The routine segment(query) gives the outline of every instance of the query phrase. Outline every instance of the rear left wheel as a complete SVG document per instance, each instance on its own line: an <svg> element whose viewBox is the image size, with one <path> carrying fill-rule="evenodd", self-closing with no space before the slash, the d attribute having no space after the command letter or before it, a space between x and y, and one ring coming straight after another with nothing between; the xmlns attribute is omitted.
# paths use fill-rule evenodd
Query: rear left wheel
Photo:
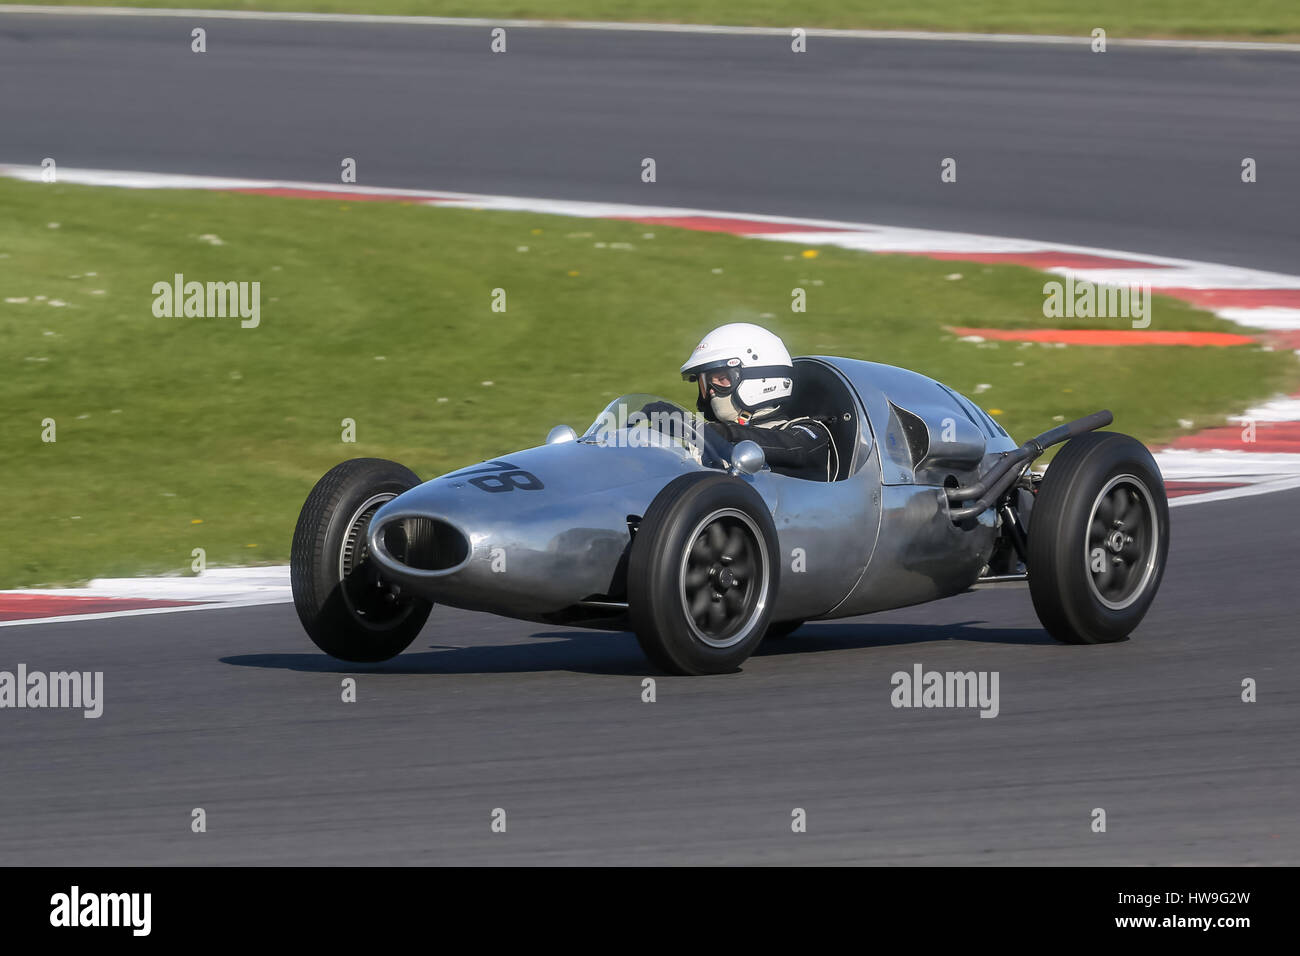
<svg viewBox="0 0 1300 956"><path fill-rule="evenodd" d="M1028 536L1028 579L1034 607L1045 629L1063 643L1092 644L1122 640L1137 627L1153 601L1163 575L1169 544L1168 506L1162 476L1148 448L1127 435L1097 431L1070 440L1049 466L1039 489Z"/></svg>

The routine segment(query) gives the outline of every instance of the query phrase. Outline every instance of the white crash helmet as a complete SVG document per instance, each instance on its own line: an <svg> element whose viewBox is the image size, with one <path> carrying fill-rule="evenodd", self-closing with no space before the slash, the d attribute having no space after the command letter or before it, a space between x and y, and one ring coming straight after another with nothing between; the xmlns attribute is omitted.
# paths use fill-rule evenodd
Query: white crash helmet
<svg viewBox="0 0 1300 956"><path fill-rule="evenodd" d="M769 418L792 393L793 361L780 337L761 327L747 323L731 323L717 328L708 333L681 368L683 379L700 383L697 407L707 418L744 424Z"/></svg>

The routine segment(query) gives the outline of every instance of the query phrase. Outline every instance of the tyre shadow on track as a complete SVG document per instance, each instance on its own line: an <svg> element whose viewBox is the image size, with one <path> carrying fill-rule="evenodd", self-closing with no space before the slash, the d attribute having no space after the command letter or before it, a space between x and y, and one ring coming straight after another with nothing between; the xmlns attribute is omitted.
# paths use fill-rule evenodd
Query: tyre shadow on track
<svg viewBox="0 0 1300 956"><path fill-rule="evenodd" d="M567 672L611 676L652 676L660 674L643 656L632 634L624 632L572 631L539 631L530 642L489 645L454 646L433 644L426 650L408 651L391 660L375 664L355 664L337 660L322 653L255 654L223 657L220 662L232 665L317 673L420 674L468 675L543 672ZM836 622L810 623L785 639L765 641L754 657L806 654L945 641L1026 645L1056 645L1045 632L1037 628L988 628L976 626L984 622L968 622L939 625Z"/></svg>
<svg viewBox="0 0 1300 956"><path fill-rule="evenodd" d="M922 624L873 623L849 621L809 622L786 638L764 641L754 656L764 656L857 649L946 641L963 641L972 643L1059 646L1044 630L1038 627L1019 628L981 627L986 622L974 620L964 622L938 625Z"/></svg>

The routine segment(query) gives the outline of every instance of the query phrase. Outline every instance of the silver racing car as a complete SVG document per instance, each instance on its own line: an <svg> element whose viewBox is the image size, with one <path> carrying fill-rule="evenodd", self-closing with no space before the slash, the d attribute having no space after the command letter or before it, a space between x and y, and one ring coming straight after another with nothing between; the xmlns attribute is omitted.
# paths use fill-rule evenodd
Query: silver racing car
<svg viewBox="0 0 1300 956"><path fill-rule="evenodd" d="M1120 433L1095 431L1113 421L1106 410L1059 426L1019 446L993 418L962 395L932 379L900 368L838 357L796 358L793 414L815 418L832 432L832 463L822 481L776 473L755 443L723 444L694 412L652 395L627 395L612 402L583 435L557 425L544 444L421 482L407 467L380 459L347 460L323 476L306 499L293 538L291 568L295 606L308 635L325 653L352 662L390 659L414 641L436 603L539 622L634 632L650 661L671 674L709 674L735 670L765 638L785 637L808 620L840 618L945 598L981 584L1026 581L1041 624L1059 641L1090 644L1122 640L1139 624L1157 592L1169 547L1168 507L1160 472L1145 445ZM1046 447L1067 441L1043 475L1028 468Z"/></svg>

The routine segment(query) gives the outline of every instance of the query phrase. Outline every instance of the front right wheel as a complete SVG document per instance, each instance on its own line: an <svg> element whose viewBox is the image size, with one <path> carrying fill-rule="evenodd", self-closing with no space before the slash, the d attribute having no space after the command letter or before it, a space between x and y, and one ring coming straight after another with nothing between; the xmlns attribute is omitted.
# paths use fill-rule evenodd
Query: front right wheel
<svg viewBox="0 0 1300 956"><path fill-rule="evenodd" d="M1076 644L1108 643L1124 639L1138 626L1150 607L1163 576L1169 545L1168 505L1162 476L1149 450L1137 440L1118 433L1092 432L1070 440L1048 467L1035 500L1028 544L1028 580L1034 607L1045 629L1060 642Z"/></svg>

